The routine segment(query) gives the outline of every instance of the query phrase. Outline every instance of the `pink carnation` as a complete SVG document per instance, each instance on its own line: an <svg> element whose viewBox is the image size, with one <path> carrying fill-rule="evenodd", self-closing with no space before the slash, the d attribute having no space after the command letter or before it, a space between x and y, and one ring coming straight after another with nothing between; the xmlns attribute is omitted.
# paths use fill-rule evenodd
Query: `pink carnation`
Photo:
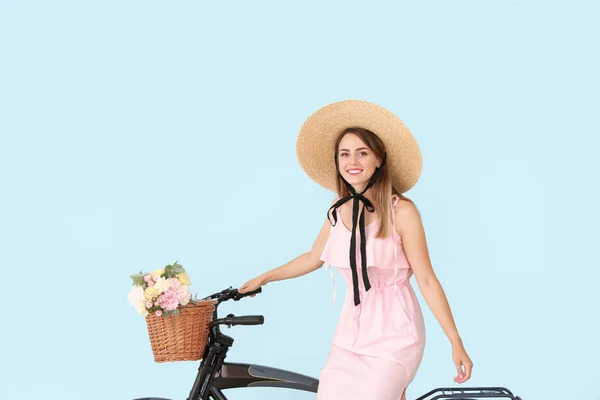
<svg viewBox="0 0 600 400"><path fill-rule="evenodd" d="M156 314L156 316L160 317L162 315L162 311L161 310L157 310L155 314Z"/></svg>
<svg viewBox="0 0 600 400"><path fill-rule="evenodd" d="M174 310L178 307L179 303L179 294L177 290L170 289L158 297L157 302L159 303L160 307L166 310L170 311Z"/></svg>

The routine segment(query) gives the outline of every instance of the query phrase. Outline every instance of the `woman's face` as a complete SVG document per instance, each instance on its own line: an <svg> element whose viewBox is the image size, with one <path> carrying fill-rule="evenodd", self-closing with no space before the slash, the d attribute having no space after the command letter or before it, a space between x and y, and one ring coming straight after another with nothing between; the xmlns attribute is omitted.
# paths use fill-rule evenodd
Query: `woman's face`
<svg viewBox="0 0 600 400"><path fill-rule="evenodd" d="M377 168L381 164L374 153L356 134L348 133L342 139L339 146L337 155L340 173L357 191L362 191Z"/></svg>

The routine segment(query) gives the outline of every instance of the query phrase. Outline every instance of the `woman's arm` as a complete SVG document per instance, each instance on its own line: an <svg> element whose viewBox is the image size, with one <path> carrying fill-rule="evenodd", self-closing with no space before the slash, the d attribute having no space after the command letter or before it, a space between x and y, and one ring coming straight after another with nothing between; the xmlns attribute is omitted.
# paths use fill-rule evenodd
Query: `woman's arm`
<svg viewBox="0 0 600 400"><path fill-rule="evenodd" d="M413 271L419 287L424 298L452 345L453 355L459 375L454 381L463 382L470 378L472 363L465 351L461 338L456 327L448 301L443 289L433 270L430 259L424 230L420 216L414 204L406 201L400 201L395 209L395 227L402 240L404 250ZM460 365L464 365L466 370L464 374Z"/></svg>
<svg viewBox="0 0 600 400"><path fill-rule="evenodd" d="M323 262L319 259L322 253L329 234L330 224L328 220L326 220L321 229L310 251L303 254L283 265L267 272L262 275L265 284L271 282L298 277L314 271L322 266Z"/></svg>
<svg viewBox="0 0 600 400"><path fill-rule="evenodd" d="M330 230L330 222L326 220L321 229L310 251L299 256L287 263L279 267L266 272L242 285L238 290L241 293L252 291L270 282L283 280L301 276L320 268L323 264L320 258L325 246Z"/></svg>

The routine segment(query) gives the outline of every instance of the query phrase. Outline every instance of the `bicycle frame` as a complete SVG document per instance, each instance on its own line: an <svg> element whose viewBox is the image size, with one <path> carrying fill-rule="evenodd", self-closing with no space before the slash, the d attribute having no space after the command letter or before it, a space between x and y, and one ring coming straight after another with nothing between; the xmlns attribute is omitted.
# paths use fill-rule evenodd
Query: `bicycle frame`
<svg viewBox="0 0 600 400"><path fill-rule="evenodd" d="M288 371L261 365L237 363L223 363L219 373L217 373L213 382L205 391L211 397L198 397L202 399L226 400L227 398L222 391L227 389L247 387L272 387L293 389L316 393L318 386L318 380L308 376ZM189 400L194 399L191 396Z"/></svg>

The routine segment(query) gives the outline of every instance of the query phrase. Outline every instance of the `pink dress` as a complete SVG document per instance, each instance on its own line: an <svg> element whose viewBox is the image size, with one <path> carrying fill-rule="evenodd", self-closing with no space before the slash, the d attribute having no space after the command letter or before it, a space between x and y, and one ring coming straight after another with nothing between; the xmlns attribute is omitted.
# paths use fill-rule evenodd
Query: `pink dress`
<svg viewBox="0 0 600 400"><path fill-rule="evenodd" d="M392 223L390 236L384 239L374 238L380 221L376 220L366 226L367 267L372 289L365 291L360 269L358 267L360 304L354 305L349 257L351 232L340 219L332 228L320 259L325 263L336 267L348 285L338 324L332 340L329 356L320 374L317 400L400 400L404 390L413 379L422 359L425 343L425 326L419 303L409 282L412 270L403 250L401 240ZM393 206L397 204L398 198L394 195ZM361 248L357 243L357 254ZM395 214L392 208L392 222Z"/></svg>

